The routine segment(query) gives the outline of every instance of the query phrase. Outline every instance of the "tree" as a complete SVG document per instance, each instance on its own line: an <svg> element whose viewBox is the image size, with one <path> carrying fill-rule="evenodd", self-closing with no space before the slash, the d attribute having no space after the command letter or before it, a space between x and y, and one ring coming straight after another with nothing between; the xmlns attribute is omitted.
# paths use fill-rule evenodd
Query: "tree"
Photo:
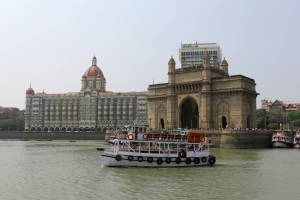
<svg viewBox="0 0 300 200"><path fill-rule="evenodd" d="M268 111L269 117L269 123L276 123L277 125L277 130L279 126L279 125L282 121L282 112L281 112L278 110L275 109L273 110Z"/></svg>
<svg viewBox="0 0 300 200"><path fill-rule="evenodd" d="M269 129L277 129L278 128L278 124L276 123L270 123L268 126Z"/></svg>
<svg viewBox="0 0 300 200"><path fill-rule="evenodd" d="M20 131L18 130L22 131L24 130L25 122L25 117L21 115L20 115L16 118L2 120L0 121L0 125L1 131Z"/></svg>
<svg viewBox="0 0 300 200"><path fill-rule="evenodd" d="M293 128L300 128L300 112L298 111L292 111L294 112L289 112L288 115L288 121L292 123Z"/></svg>
<svg viewBox="0 0 300 200"><path fill-rule="evenodd" d="M256 110L257 122L257 127L260 128L267 128L269 115L268 116L268 112L264 109L258 109Z"/></svg>

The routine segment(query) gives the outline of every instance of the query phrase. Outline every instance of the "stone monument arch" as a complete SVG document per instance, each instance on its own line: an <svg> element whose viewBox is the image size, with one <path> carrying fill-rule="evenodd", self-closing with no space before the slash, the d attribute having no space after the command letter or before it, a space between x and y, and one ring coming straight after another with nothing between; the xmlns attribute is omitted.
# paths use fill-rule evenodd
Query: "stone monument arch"
<svg viewBox="0 0 300 200"><path fill-rule="evenodd" d="M218 103L217 110L218 110L217 119L220 128L226 128L230 125L228 123L230 120L230 111L229 111L230 109L228 101L224 100L222 100Z"/></svg>
<svg viewBox="0 0 300 200"><path fill-rule="evenodd" d="M255 80L242 75L229 75L228 70L228 62L224 59L221 64L220 68L211 66L211 59L208 52L204 51L202 57L202 64L198 65L191 64L189 67L175 69L176 63L172 56L168 63L168 83L153 84L148 86L148 118L154 120L152 128L157 130L161 128L161 123L159 120L163 119L164 124L166 129L189 128L195 129L200 128L235 128L239 127L243 128L252 127L256 127L256 98L258 94L255 87L256 85ZM165 109L165 117L159 117L163 111L157 108L163 105Z"/></svg>
<svg viewBox="0 0 300 200"><path fill-rule="evenodd" d="M179 106L179 126L182 127L190 129L194 128L199 127L199 104L196 99L192 96L186 96L180 101Z"/></svg>
<svg viewBox="0 0 300 200"><path fill-rule="evenodd" d="M166 107L163 105L159 105L157 109L157 110L156 114L157 112L156 120L154 121L158 122L156 124L159 129L159 130L167 128L165 127L166 117Z"/></svg>

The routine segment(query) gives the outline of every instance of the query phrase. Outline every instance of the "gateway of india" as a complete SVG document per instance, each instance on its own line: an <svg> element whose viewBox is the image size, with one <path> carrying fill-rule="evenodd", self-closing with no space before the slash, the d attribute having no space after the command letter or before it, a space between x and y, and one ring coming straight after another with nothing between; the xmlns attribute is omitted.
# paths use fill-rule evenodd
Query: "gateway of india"
<svg viewBox="0 0 300 200"><path fill-rule="evenodd" d="M228 68L228 62L224 59L222 62L220 47L215 43L205 43L199 44L182 44L179 50L179 56L181 63L181 68L175 68L175 61L172 56L168 63L168 83L157 84L149 85L148 92L148 116L151 127L156 130L166 129L189 128L187 129L208 128L249 128L256 127L256 98L258 94L255 88L256 84L253 79L240 75L229 75Z"/></svg>
<svg viewBox="0 0 300 200"><path fill-rule="evenodd" d="M44 131L48 132L57 131L67 132L76 131L105 131L108 129L122 129L125 125L132 124L135 120L142 123L147 123L147 92L135 92L115 93L106 91L106 80L101 70L97 65L97 60L94 55L92 62L92 66L88 68L82 77L81 82L81 92L71 92L63 94L47 94L43 91L42 93L35 93L31 86L26 90L25 130L29 131Z"/></svg>

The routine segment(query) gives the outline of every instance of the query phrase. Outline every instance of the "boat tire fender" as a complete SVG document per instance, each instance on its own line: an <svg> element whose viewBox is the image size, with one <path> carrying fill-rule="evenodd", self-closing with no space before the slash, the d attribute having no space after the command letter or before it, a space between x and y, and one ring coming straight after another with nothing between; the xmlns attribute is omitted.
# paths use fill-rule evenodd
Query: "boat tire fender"
<svg viewBox="0 0 300 200"><path fill-rule="evenodd" d="M152 157L148 157L147 159L148 163L152 163L153 162L153 158Z"/></svg>
<svg viewBox="0 0 300 200"><path fill-rule="evenodd" d="M215 164L216 160L215 157L211 157L209 158L209 162L211 165Z"/></svg>
<svg viewBox="0 0 300 200"><path fill-rule="evenodd" d="M207 160L207 158L206 157L202 157L201 159L203 163L204 161L204 164Z"/></svg>
<svg viewBox="0 0 300 200"><path fill-rule="evenodd" d="M158 160L157 158L157 164L160 165L161 165L163 161L162 160L160 157Z"/></svg>
<svg viewBox="0 0 300 200"><path fill-rule="evenodd" d="M166 163L169 163L167 164L171 163L171 158L166 158Z"/></svg>
<svg viewBox="0 0 300 200"><path fill-rule="evenodd" d="M195 164L199 164L200 163L200 159L198 158L194 158L194 162Z"/></svg>
<svg viewBox="0 0 300 200"><path fill-rule="evenodd" d="M141 156L139 156L138 159L139 162L142 162L143 161L143 157Z"/></svg>
<svg viewBox="0 0 300 200"><path fill-rule="evenodd" d="M128 156L128 161L133 161L133 156Z"/></svg>
<svg viewBox="0 0 300 200"><path fill-rule="evenodd" d="M175 160L176 164L180 164L181 163L181 159L180 158L176 158L176 162Z"/></svg>
<svg viewBox="0 0 300 200"><path fill-rule="evenodd" d="M118 161L122 160L121 159L121 156L119 155L118 155L114 158Z"/></svg>
<svg viewBox="0 0 300 200"><path fill-rule="evenodd" d="M129 134L128 137L129 140L133 140L134 139L134 135L133 134Z"/></svg>
<svg viewBox="0 0 300 200"><path fill-rule="evenodd" d="M185 164L189 164L187 165L191 164L191 159L189 158L187 158L185 162L187 163Z"/></svg>

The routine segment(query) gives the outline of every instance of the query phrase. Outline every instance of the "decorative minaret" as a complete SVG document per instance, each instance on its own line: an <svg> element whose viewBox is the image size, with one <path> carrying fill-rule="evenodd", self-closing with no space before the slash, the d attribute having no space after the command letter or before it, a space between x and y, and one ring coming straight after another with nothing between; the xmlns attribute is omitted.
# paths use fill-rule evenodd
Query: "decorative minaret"
<svg viewBox="0 0 300 200"><path fill-rule="evenodd" d="M92 61L92 66L97 66L97 60L95 56L95 54Z"/></svg>
<svg viewBox="0 0 300 200"><path fill-rule="evenodd" d="M202 89L200 99L201 103L200 104L200 120L199 127L210 128L211 128L212 124L212 117L211 119L212 113L212 105L211 98L212 100L211 83L211 76L210 57L207 51L205 51L202 60L203 67L202 72L202 79L203 77L202 85Z"/></svg>
<svg viewBox="0 0 300 200"><path fill-rule="evenodd" d="M221 68L225 73L228 77L229 76L228 69L228 63L225 58L224 56L224 59L221 64Z"/></svg>
<svg viewBox="0 0 300 200"><path fill-rule="evenodd" d="M175 129L176 121L176 116L175 112L176 108L176 103L175 84L175 75L176 77L175 68L175 64L176 66L175 60L171 57L168 63L168 77L167 96L167 119L163 119L167 121L165 121L166 127L163 128L171 129ZM159 120L158 118L157 120Z"/></svg>
<svg viewBox="0 0 300 200"><path fill-rule="evenodd" d="M202 57L203 70L202 74L203 78L203 81L210 81L210 56L208 54L207 49L204 53L204 55Z"/></svg>
<svg viewBox="0 0 300 200"><path fill-rule="evenodd" d="M168 69L168 83L170 84L174 84L175 82L175 65L176 65L175 61L171 55L170 61L169 59L168 66L169 66Z"/></svg>

